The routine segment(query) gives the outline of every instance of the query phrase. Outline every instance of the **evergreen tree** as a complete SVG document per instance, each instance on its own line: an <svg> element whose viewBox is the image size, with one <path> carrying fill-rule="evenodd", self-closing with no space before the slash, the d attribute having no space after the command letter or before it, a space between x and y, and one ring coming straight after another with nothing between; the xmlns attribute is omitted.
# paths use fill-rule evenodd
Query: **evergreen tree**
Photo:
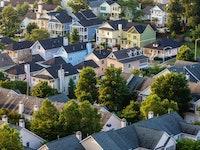
<svg viewBox="0 0 200 150"><path fill-rule="evenodd" d="M76 86L72 78L71 80L70 78L69 82L69 86L68 90L69 92L68 97L71 99L75 99L76 98L75 93Z"/></svg>
<svg viewBox="0 0 200 150"><path fill-rule="evenodd" d="M75 28L74 28L71 33L69 37L70 43L73 44L79 42L79 33L77 29Z"/></svg>

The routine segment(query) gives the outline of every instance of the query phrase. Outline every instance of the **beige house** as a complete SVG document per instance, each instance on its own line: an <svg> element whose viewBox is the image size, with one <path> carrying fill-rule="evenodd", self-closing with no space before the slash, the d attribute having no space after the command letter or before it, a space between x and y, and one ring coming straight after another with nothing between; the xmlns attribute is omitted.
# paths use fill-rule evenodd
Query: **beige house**
<svg viewBox="0 0 200 150"><path fill-rule="evenodd" d="M140 69L148 67L148 57L144 56L141 49L136 48L132 48L128 49L123 49L118 51L114 51L110 53L107 59L107 66L110 67L121 68L123 73L130 73L135 69Z"/></svg>

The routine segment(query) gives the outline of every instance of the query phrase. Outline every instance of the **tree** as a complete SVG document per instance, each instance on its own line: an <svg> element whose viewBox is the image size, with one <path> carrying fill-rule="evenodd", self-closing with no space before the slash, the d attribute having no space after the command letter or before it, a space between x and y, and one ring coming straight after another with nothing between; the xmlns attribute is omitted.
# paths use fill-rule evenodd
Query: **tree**
<svg viewBox="0 0 200 150"><path fill-rule="evenodd" d="M27 14L25 13L27 13L29 8L29 4L25 2L22 4L17 4L16 8L18 15L22 17L23 16Z"/></svg>
<svg viewBox="0 0 200 150"><path fill-rule="evenodd" d="M111 67L106 69L105 75L101 81L100 79L99 88L99 102L112 110L119 110L124 106L122 105L127 104L127 97L129 94L127 86L125 81L121 74L121 69L113 68L115 67Z"/></svg>
<svg viewBox="0 0 200 150"><path fill-rule="evenodd" d="M6 78L3 72L0 72L0 80L3 80L3 82Z"/></svg>
<svg viewBox="0 0 200 150"><path fill-rule="evenodd" d="M92 134L92 133L100 131L101 127L100 120L100 116L95 108L87 101L82 102L78 103L73 100L72 100L68 102L67 102L64 107L60 115L59 122L60 120L60 124L62 124L62 128L64 131L63 136L69 135L72 134L77 131L82 131L83 135L87 136L87 134Z"/></svg>
<svg viewBox="0 0 200 150"><path fill-rule="evenodd" d="M177 102L180 113L182 113L188 109L188 103L191 99L191 97L190 90L188 86L186 77L184 75L176 73L170 73L159 77L155 80L151 86L151 89L152 93L157 95L162 99L175 100L173 101Z"/></svg>
<svg viewBox="0 0 200 150"><path fill-rule="evenodd" d="M86 0L69 0L67 3L68 6L71 7L71 8L74 14L75 13L76 13L82 10L89 9L88 5Z"/></svg>
<svg viewBox="0 0 200 150"><path fill-rule="evenodd" d="M83 69L82 69L80 73L80 77L76 88L75 93L76 96L79 101L83 101L87 100L92 103L95 103L93 102L97 101L98 97L98 90L96 85L97 83L96 75L94 71L91 67L87 67Z"/></svg>
<svg viewBox="0 0 200 150"><path fill-rule="evenodd" d="M39 83L33 87L31 91L31 95L34 96L41 98L44 98L49 96L54 95L58 93L57 90L50 87L47 82L41 82Z"/></svg>
<svg viewBox="0 0 200 150"><path fill-rule="evenodd" d="M0 149L3 150L23 150L23 146L21 140L19 132L15 129L10 128L8 125L3 124L3 125L0 126Z"/></svg>
<svg viewBox="0 0 200 150"><path fill-rule="evenodd" d="M200 38L200 25L196 26L194 30L193 29L191 36L192 34L192 37L193 41L194 41L199 38Z"/></svg>
<svg viewBox="0 0 200 150"><path fill-rule="evenodd" d="M186 45L182 45L179 50L176 57L177 60L192 61L194 60L194 54L192 50Z"/></svg>
<svg viewBox="0 0 200 150"><path fill-rule="evenodd" d="M8 119L9 119L9 123L16 124L18 123L21 116L21 115L16 112L12 111L11 111L7 109L2 108L1 110L0 108L0 117L1 119L3 115L7 115Z"/></svg>
<svg viewBox="0 0 200 150"><path fill-rule="evenodd" d="M197 141L189 139L181 139L183 140L179 140L177 143L176 148L178 150L199 150L200 148L200 142L198 139Z"/></svg>
<svg viewBox="0 0 200 150"><path fill-rule="evenodd" d="M26 29L28 34L31 34L34 29L38 29L39 28L36 23L32 22L34 23L29 23Z"/></svg>
<svg viewBox="0 0 200 150"><path fill-rule="evenodd" d="M69 86L68 90L69 92L68 96L71 100L72 99L76 98L75 93L76 86L73 79L70 79L69 82Z"/></svg>
<svg viewBox="0 0 200 150"><path fill-rule="evenodd" d="M5 6L2 11L0 15L0 34L5 35L3 36L13 37L15 34L20 28L20 22L18 14L16 10L10 5L9 6Z"/></svg>
<svg viewBox="0 0 200 150"><path fill-rule="evenodd" d="M122 114L121 116L123 117L129 122L133 123L139 120L140 112L140 107L138 102L134 101L130 101L130 104L129 105L125 107L126 108L122 110Z"/></svg>
<svg viewBox="0 0 200 150"><path fill-rule="evenodd" d="M33 41L41 40L49 38L50 35L49 34L47 30L43 29L33 29L31 33L32 34L26 34L26 40Z"/></svg>
<svg viewBox="0 0 200 150"><path fill-rule="evenodd" d="M77 29L75 27L70 34L69 39L71 44L73 44L79 42L79 33Z"/></svg>
<svg viewBox="0 0 200 150"><path fill-rule="evenodd" d="M32 131L43 138L47 140L51 140L56 139L59 134L60 134L59 129L59 113L55 106L49 101L48 100L44 100L39 110L33 114L31 122L31 131Z"/></svg>
<svg viewBox="0 0 200 150"><path fill-rule="evenodd" d="M155 113L153 114L162 115L168 112L168 110L170 110L177 111L178 109L177 103L176 102L167 100L168 99L160 100L162 99L155 94L151 95L149 95L146 99L146 100L141 103L140 111L143 117L148 118L148 114L151 110L152 111Z"/></svg>
<svg viewBox="0 0 200 150"><path fill-rule="evenodd" d="M25 81L21 81L17 80L13 81L6 80L4 81L0 81L0 87L8 89L17 90L19 90L22 94L26 94L27 90L27 83Z"/></svg>

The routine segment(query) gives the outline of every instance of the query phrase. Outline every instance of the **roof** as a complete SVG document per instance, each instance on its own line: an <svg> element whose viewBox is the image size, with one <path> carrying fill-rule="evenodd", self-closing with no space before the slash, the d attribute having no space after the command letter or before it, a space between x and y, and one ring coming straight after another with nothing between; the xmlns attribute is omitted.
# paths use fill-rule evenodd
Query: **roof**
<svg viewBox="0 0 200 150"><path fill-rule="evenodd" d="M69 136L68 136L52 141L45 144L48 148L48 150L57 150L55 149L62 150L66 149L69 150L84 150L83 146L79 143L79 141L76 137L75 135L71 135Z"/></svg>
<svg viewBox="0 0 200 150"><path fill-rule="evenodd" d="M81 70L82 69L86 67L98 68L99 66L92 60L86 60L80 63L75 66L76 68Z"/></svg>
<svg viewBox="0 0 200 150"><path fill-rule="evenodd" d="M8 74L17 75L19 75L25 74L24 66L28 63L21 63L23 64L17 64L6 70L4 71ZM29 64L30 64L30 72L33 72L41 70L43 67L38 64L34 63L35 62L31 62L27 64Z"/></svg>
<svg viewBox="0 0 200 150"><path fill-rule="evenodd" d="M118 3L116 1L112 0L106 0L106 2L110 5L115 4L113 3Z"/></svg>
<svg viewBox="0 0 200 150"><path fill-rule="evenodd" d="M192 64L194 65L189 65L185 67L187 71L191 73L193 77L195 77L196 80L200 81L200 64Z"/></svg>
<svg viewBox="0 0 200 150"><path fill-rule="evenodd" d="M14 42L11 38L7 37L1 37L0 39L0 43L4 44L5 45L12 44Z"/></svg>
<svg viewBox="0 0 200 150"><path fill-rule="evenodd" d="M40 107L44 99L39 98L31 96L23 95L24 94L19 94L15 92L12 90L1 88L0 89L0 108L3 108L18 112L18 106L20 101L22 101L24 104L24 113L27 114L31 115L33 112L34 105L38 105L38 107ZM52 103L57 107L55 108L62 109L63 107L63 103L55 102Z"/></svg>
<svg viewBox="0 0 200 150"><path fill-rule="evenodd" d="M93 53L98 59L103 59L107 58L107 56L112 52L110 50L104 49L102 50L94 50Z"/></svg>
<svg viewBox="0 0 200 150"><path fill-rule="evenodd" d="M63 11L59 12L52 12L48 13L48 15L53 16L58 20L60 21L58 22L65 23L71 23L72 21L72 17L68 15L67 11Z"/></svg>
<svg viewBox="0 0 200 150"><path fill-rule="evenodd" d="M163 11L165 11L166 4L160 4L160 3L155 6L157 6Z"/></svg>
<svg viewBox="0 0 200 150"><path fill-rule="evenodd" d="M30 19L35 20L36 18L36 13L33 11L28 11L26 15L24 16Z"/></svg>
<svg viewBox="0 0 200 150"><path fill-rule="evenodd" d="M80 43L70 44L66 46L63 46L66 52L69 53L77 52L82 50L86 50L87 49L86 44L87 46L87 42L78 42Z"/></svg>
<svg viewBox="0 0 200 150"><path fill-rule="evenodd" d="M145 15L150 15L151 10L150 12L150 10L154 7L152 6L147 6L142 10Z"/></svg>
<svg viewBox="0 0 200 150"><path fill-rule="evenodd" d="M2 68L14 65L14 63L11 58L7 53L0 53L0 68Z"/></svg>
<svg viewBox="0 0 200 150"><path fill-rule="evenodd" d="M99 19L92 11L93 10L83 10L85 11L80 11L74 15L78 18L80 24L85 27L98 25L102 24L102 20Z"/></svg>
<svg viewBox="0 0 200 150"><path fill-rule="evenodd" d="M135 90L139 88L137 87L140 87L144 81L145 79L145 78L137 76L133 76L131 80L129 81L128 86L130 91L134 91Z"/></svg>
<svg viewBox="0 0 200 150"><path fill-rule="evenodd" d="M14 7L16 7L17 4L22 4L26 2L29 4L34 4L35 2L35 0L10 0L9 4L10 4Z"/></svg>
<svg viewBox="0 0 200 150"><path fill-rule="evenodd" d="M61 47L62 45L63 47L63 37L58 37L56 38L50 38L42 40L39 41L39 42L45 50L47 50Z"/></svg>
<svg viewBox="0 0 200 150"><path fill-rule="evenodd" d="M89 5L91 8L100 7L100 5L106 0L87 0L89 1Z"/></svg>
<svg viewBox="0 0 200 150"><path fill-rule="evenodd" d="M58 94L53 96L48 97L49 100L55 102L66 103L68 100L69 99L66 93L60 93L62 94Z"/></svg>
<svg viewBox="0 0 200 150"><path fill-rule="evenodd" d="M166 38L162 39L161 39L153 43L149 44L143 47L146 48L147 48L159 50L165 50L178 48L182 45L180 43L172 39Z"/></svg>
<svg viewBox="0 0 200 150"><path fill-rule="evenodd" d="M18 50L27 49L31 47L34 43L35 42L29 41L24 41L20 42L15 42L12 44L8 46L8 50L17 51Z"/></svg>
<svg viewBox="0 0 200 150"><path fill-rule="evenodd" d="M52 4L48 4L44 3L43 5L42 3L43 9L43 10L50 11L52 11L56 9L57 7L57 5Z"/></svg>
<svg viewBox="0 0 200 150"><path fill-rule="evenodd" d="M67 64L65 60L60 56L59 57L55 57L46 61L41 64L45 65L49 65L51 66L54 65L61 65L59 66L66 64Z"/></svg>
<svg viewBox="0 0 200 150"><path fill-rule="evenodd" d="M148 57L143 55L140 55L133 57L121 60L118 61L122 63L127 63L140 60L145 60L143 59L147 60L148 58Z"/></svg>

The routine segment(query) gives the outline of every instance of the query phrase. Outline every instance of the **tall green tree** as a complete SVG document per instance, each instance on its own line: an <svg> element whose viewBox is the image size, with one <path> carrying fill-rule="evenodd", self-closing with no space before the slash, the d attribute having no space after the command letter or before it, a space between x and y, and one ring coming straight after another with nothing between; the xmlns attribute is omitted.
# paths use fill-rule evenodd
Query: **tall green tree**
<svg viewBox="0 0 200 150"><path fill-rule="evenodd" d="M176 57L177 60L192 61L194 60L194 52L186 45L182 45L179 50Z"/></svg>
<svg viewBox="0 0 200 150"><path fill-rule="evenodd" d="M25 36L26 40L32 41L43 40L49 38L50 35L47 30L43 29L33 29L30 34L28 34L30 33L26 34L26 38Z"/></svg>
<svg viewBox="0 0 200 150"><path fill-rule="evenodd" d="M34 29L38 29L39 28L35 22L31 23L29 23L26 29L27 33L30 34L31 34L31 33Z"/></svg>
<svg viewBox="0 0 200 150"><path fill-rule="evenodd" d="M0 72L0 80L3 80L3 82L6 78L4 73L2 72Z"/></svg>
<svg viewBox="0 0 200 150"><path fill-rule="evenodd" d="M50 87L47 82L41 82L39 83L33 87L31 91L31 95L34 96L41 98L43 98L54 95L58 93L57 90Z"/></svg>
<svg viewBox="0 0 200 150"><path fill-rule="evenodd" d="M140 118L140 106L138 102L134 101L130 101L130 104L125 107L122 111L122 113L121 117L125 118L127 121L133 123L139 120Z"/></svg>
<svg viewBox="0 0 200 150"><path fill-rule="evenodd" d="M191 34L193 41L194 41L199 38L200 38L200 25L196 26L194 30L193 30Z"/></svg>
<svg viewBox="0 0 200 150"><path fill-rule="evenodd" d="M148 118L148 113L151 111L153 111L155 115L162 115L168 112L168 110L176 111L178 110L178 106L176 102L167 100L168 99L160 100L162 99L155 94L151 95L149 95L146 99L146 100L142 102L140 109L140 111L143 117Z"/></svg>
<svg viewBox="0 0 200 150"><path fill-rule="evenodd" d="M51 140L56 139L59 134L60 134L59 129L59 113L55 106L49 101L48 100L44 100L39 110L33 114L31 122L31 131L32 131L43 138L47 140Z"/></svg>
<svg viewBox="0 0 200 150"><path fill-rule="evenodd" d="M21 115L16 112L12 111L11 111L7 109L2 108L1 110L0 108L0 117L1 119L3 115L7 115L8 119L9 119L9 123L16 124L18 123L21 116Z"/></svg>
<svg viewBox="0 0 200 150"><path fill-rule="evenodd" d="M15 129L10 128L8 125L0 125L0 149L3 150L23 150L23 147L19 132Z"/></svg>
<svg viewBox="0 0 200 150"><path fill-rule="evenodd" d="M178 150L199 150L200 148L200 142L198 139L197 141L189 139L181 139L183 140L179 140L177 143L176 148Z"/></svg>
<svg viewBox="0 0 200 150"><path fill-rule="evenodd" d="M75 99L76 98L75 93L76 86L73 79L70 79L69 82L69 86L68 90L69 92L68 97L71 99Z"/></svg>
<svg viewBox="0 0 200 150"><path fill-rule="evenodd" d="M93 103L98 100L98 93L97 84L96 86L97 82L96 73L94 71L91 67L87 67L83 69L82 69L80 73L80 77L76 88L75 93L76 96L79 101L83 101L87 100L92 103Z"/></svg>
<svg viewBox="0 0 200 150"><path fill-rule="evenodd" d="M121 69L113 68L115 67L111 67L106 69L105 75L101 81L100 79L99 86L99 102L112 110L118 110L122 109L123 105L128 103L127 101L127 97L129 94L126 82L122 76L122 72Z"/></svg>
<svg viewBox="0 0 200 150"><path fill-rule="evenodd" d="M70 43L73 44L79 42L79 37L80 39L79 34L79 33L77 29L75 27L70 34L69 37Z"/></svg>
<svg viewBox="0 0 200 150"><path fill-rule="evenodd" d="M18 15L22 17L23 16L27 14L25 13L27 13L29 8L29 4L25 2L26 3L21 4L17 4L16 8Z"/></svg>
<svg viewBox="0 0 200 150"><path fill-rule="evenodd" d="M16 10L10 5L9 6L5 6L2 11L0 15L0 34L1 34L5 36L13 37L15 34L20 28L20 22L18 14Z"/></svg>
<svg viewBox="0 0 200 150"><path fill-rule="evenodd" d="M71 7L72 11L75 13L79 12L81 10L89 9L89 4L88 6L87 0L69 0L67 3L68 6Z"/></svg>
<svg viewBox="0 0 200 150"><path fill-rule="evenodd" d="M181 74L175 73L170 73L159 77L155 80L151 86L151 89L152 93L157 95L162 99L175 100L173 101L177 102L180 113L187 111L188 107L188 103L191 99L191 95L190 90L188 86L187 80L185 76Z"/></svg>

